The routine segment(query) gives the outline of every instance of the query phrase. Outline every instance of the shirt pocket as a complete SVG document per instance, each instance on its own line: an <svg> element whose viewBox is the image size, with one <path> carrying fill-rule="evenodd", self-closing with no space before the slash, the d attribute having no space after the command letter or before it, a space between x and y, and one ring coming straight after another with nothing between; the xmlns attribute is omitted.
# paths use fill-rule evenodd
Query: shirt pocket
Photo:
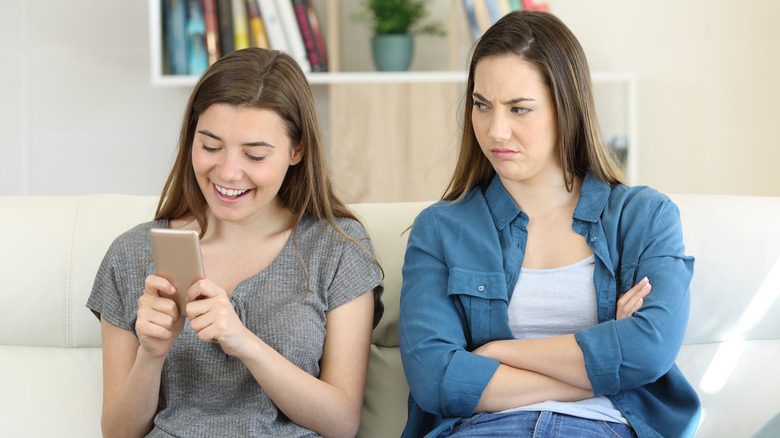
<svg viewBox="0 0 780 438"><path fill-rule="evenodd" d="M447 292L449 298L459 304L465 321L466 329L471 338L469 343L471 348L476 348L496 338L495 327L500 327L508 318L507 314L508 298L506 281L504 272L495 272L475 271L458 268L450 268Z"/></svg>

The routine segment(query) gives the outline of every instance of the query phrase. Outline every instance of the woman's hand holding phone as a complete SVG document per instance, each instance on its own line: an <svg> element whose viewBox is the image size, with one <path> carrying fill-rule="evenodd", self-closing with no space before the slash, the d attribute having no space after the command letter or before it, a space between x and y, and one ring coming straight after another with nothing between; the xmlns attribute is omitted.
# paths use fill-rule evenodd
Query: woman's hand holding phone
<svg viewBox="0 0 780 438"><path fill-rule="evenodd" d="M239 318L226 291L207 279L196 282L190 289L187 294L188 303L186 307L186 313L192 328L198 333L199 339L205 342L218 342L225 354L238 357L248 350L251 341L256 336L249 331Z"/></svg>
<svg viewBox="0 0 780 438"><path fill-rule="evenodd" d="M173 298L176 291L171 283L163 277L152 275L146 278L144 293L138 300L139 308L136 323L136 332L142 348L152 357L165 357L184 326L185 318L181 316L177 305Z"/></svg>

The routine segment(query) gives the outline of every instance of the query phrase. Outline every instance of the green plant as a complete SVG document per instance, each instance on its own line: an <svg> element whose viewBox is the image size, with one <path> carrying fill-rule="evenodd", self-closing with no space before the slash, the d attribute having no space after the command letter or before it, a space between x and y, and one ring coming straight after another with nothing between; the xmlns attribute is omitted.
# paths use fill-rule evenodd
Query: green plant
<svg viewBox="0 0 780 438"><path fill-rule="evenodd" d="M428 14L426 7L429 0L363 0L362 5L364 9L352 15L353 20L368 23L375 35L390 34L403 34L416 35L425 34L437 36L445 36L444 25L438 21L422 23Z"/></svg>

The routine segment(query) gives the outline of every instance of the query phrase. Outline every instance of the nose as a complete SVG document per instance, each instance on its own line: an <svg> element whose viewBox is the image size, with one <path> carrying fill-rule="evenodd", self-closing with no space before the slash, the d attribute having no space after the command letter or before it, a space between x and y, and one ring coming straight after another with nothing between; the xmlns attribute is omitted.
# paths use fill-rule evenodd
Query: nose
<svg viewBox="0 0 780 438"><path fill-rule="evenodd" d="M227 153L222 154L221 159L217 166L216 172L221 181L227 182L239 180L242 176L243 172L241 167L240 154L233 151L227 151Z"/></svg>
<svg viewBox="0 0 780 438"><path fill-rule="evenodd" d="M509 139L511 135L511 130L507 118L502 114L496 111L491 118L489 128L488 135L491 140L497 142L503 142Z"/></svg>

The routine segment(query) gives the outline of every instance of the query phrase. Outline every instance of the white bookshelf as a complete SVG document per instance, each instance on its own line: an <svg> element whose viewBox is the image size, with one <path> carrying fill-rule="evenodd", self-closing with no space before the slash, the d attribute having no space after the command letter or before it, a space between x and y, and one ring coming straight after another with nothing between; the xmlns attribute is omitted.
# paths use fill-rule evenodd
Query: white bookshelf
<svg viewBox="0 0 780 438"><path fill-rule="evenodd" d="M328 91L331 85L370 84L405 84L428 83L434 84L453 83L466 83L467 73L455 68L458 53L457 36L462 18L458 14L461 10L460 0L450 0L450 13L448 17L450 62L450 70L400 72L340 71L339 22L340 0L327 0L322 18L328 23L325 27L330 73L307 73L308 81L314 86L326 86ZM639 160L637 98L637 76L629 72L592 72L592 78L597 109L605 136L616 136L624 139L627 146L624 165L627 183L635 186L639 181L638 166ZM156 87L193 87L199 76L187 75L163 75L162 50L163 42L161 8L161 0L148 0L150 51L150 81ZM329 92L317 93L318 99L329 99ZM322 108L328 108L328 102L320 102Z"/></svg>

